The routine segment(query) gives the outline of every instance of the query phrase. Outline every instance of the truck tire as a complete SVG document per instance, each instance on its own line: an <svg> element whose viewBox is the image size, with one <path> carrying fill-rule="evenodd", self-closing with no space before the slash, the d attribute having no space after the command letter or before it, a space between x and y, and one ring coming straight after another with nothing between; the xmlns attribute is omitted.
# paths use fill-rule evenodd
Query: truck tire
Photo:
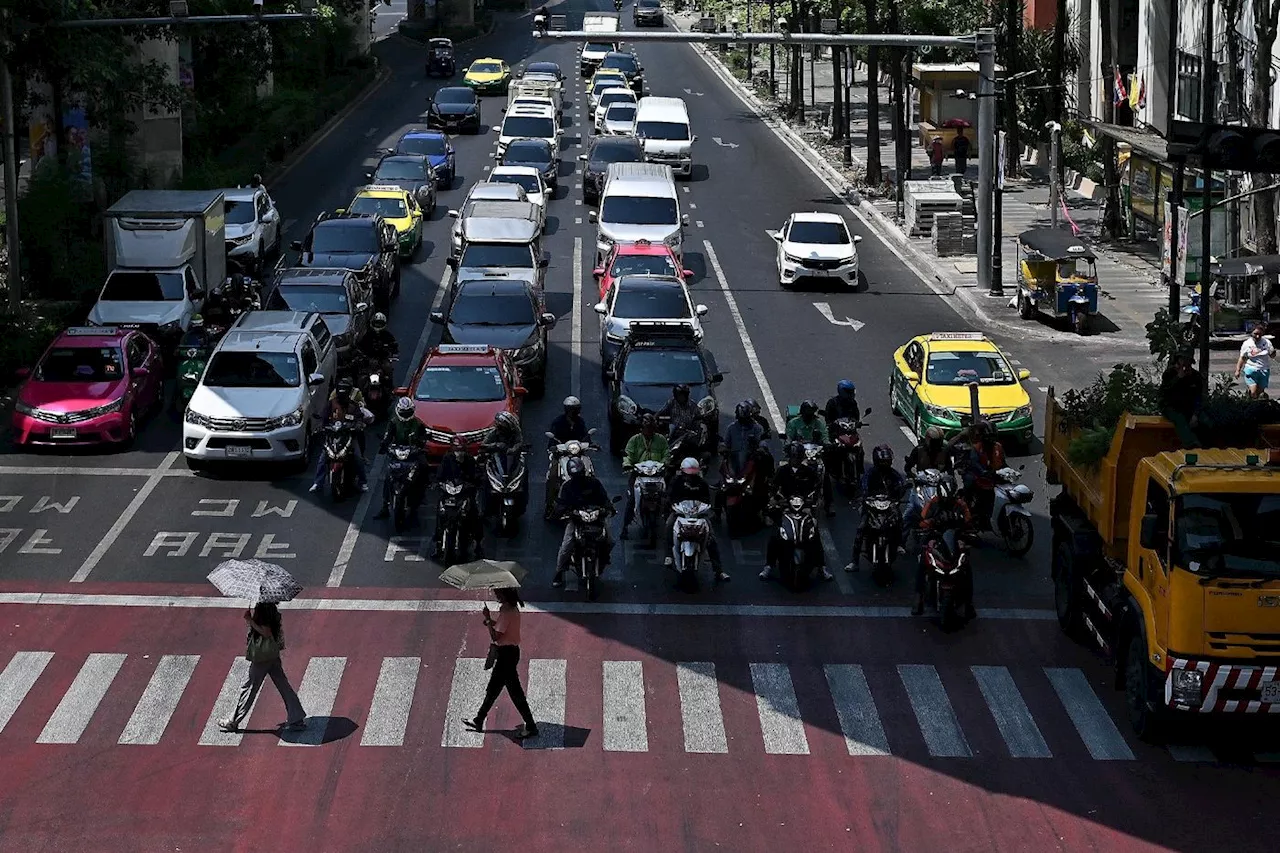
<svg viewBox="0 0 1280 853"><path fill-rule="evenodd" d="M1167 716L1162 707L1152 701L1153 692L1150 677L1150 666L1147 661L1146 645L1140 628L1135 628L1129 639L1124 667L1124 684L1127 711L1134 733L1144 742L1158 744L1163 740L1167 730Z"/></svg>
<svg viewBox="0 0 1280 853"><path fill-rule="evenodd" d="M1054 545L1052 559L1052 576L1054 583L1055 610L1058 622L1063 632L1074 639L1079 639L1083 632L1082 618L1083 592L1075 554L1069 542L1057 539Z"/></svg>

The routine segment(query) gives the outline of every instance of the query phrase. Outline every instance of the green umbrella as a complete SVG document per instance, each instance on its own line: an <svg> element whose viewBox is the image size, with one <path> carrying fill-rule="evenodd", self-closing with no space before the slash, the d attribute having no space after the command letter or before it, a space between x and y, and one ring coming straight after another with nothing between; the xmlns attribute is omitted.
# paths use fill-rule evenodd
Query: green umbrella
<svg viewBox="0 0 1280 853"><path fill-rule="evenodd" d="M528 572L515 562L483 559L449 567L440 576L440 580L460 590L476 590L506 588L517 588Z"/></svg>

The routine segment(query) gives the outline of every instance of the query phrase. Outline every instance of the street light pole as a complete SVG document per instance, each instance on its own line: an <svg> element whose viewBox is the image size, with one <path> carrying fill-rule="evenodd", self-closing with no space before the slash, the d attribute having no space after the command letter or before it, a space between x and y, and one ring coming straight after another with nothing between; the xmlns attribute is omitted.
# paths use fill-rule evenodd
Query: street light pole
<svg viewBox="0 0 1280 853"><path fill-rule="evenodd" d="M993 265L995 247L993 202L995 198L995 154L993 142L996 138L995 89L995 34L993 29L983 29L977 35L979 104L977 137L979 141L979 186L976 199L977 215L977 259L979 284L986 284L993 295L1002 294L1002 283L995 277Z"/></svg>
<svg viewBox="0 0 1280 853"><path fill-rule="evenodd" d="M776 63L775 44L769 43L769 79L770 93L771 97L776 98L777 94L776 79ZM769 11L770 9L770 19L768 23L770 27L774 26L776 21L776 0L770 0Z"/></svg>
<svg viewBox="0 0 1280 853"><path fill-rule="evenodd" d="M22 298L22 282L20 264L20 247L18 231L16 141L14 123L12 79L8 55L0 56L0 94L3 124L6 233L8 252L8 307L11 312L18 312Z"/></svg>

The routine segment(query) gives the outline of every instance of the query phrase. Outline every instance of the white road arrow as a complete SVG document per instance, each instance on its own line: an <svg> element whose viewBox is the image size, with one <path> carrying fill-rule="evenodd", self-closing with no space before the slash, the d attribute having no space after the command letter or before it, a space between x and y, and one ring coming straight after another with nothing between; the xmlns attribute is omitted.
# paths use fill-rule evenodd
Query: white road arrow
<svg viewBox="0 0 1280 853"><path fill-rule="evenodd" d="M736 143L726 142L718 137L712 137L713 141L718 145L722 147L728 147L734 149L740 146Z"/></svg>
<svg viewBox="0 0 1280 853"><path fill-rule="evenodd" d="M847 317L841 320L836 318L830 305L825 302L814 302L814 306L832 325L849 327L855 332L864 327L865 323L852 318Z"/></svg>
<svg viewBox="0 0 1280 853"><path fill-rule="evenodd" d="M705 93L699 92L695 92L688 88L682 89L687 93L685 94L693 95L701 97Z"/></svg>

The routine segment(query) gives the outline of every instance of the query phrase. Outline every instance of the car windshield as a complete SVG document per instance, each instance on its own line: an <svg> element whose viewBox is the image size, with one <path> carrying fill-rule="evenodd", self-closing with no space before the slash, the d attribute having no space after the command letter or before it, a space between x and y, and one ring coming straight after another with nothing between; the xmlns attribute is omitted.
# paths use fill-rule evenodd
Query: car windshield
<svg viewBox="0 0 1280 853"><path fill-rule="evenodd" d="M372 215L378 215L388 218L402 218L408 215L406 205L402 198L377 197L362 196L354 199L348 211L354 213Z"/></svg>
<svg viewBox="0 0 1280 853"><path fill-rule="evenodd" d="M472 72L482 74L494 74L501 73L501 64L497 62L482 62L473 63L471 67Z"/></svg>
<svg viewBox="0 0 1280 853"><path fill-rule="evenodd" d="M287 284L276 288L268 308L274 310L285 310L334 314L349 314L350 306L346 288L342 286Z"/></svg>
<svg viewBox="0 0 1280 853"><path fill-rule="evenodd" d="M611 104L614 104L623 101L630 103L635 103L635 97L628 92L606 92L600 96L599 106L607 107Z"/></svg>
<svg viewBox="0 0 1280 853"><path fill-rule="evenodd" d="M119 380L122 374L122 360L120 348L114 347L60 347L50 350L36 370L33 378L38 381L60 383L83 382L111 382Z"/></svg>
<svg viewBox="0 0 1280 853"><path fill-rule="evenodd" d="M793 223L788 234L788 240L792 242L808 244L839 245L847 244L851 242L846 228L843 223L830 222L800 221Z"/></svg>
<svg viewBox="0 0 1280 853"><path fill-rule="evenodd" d="M426 367L415 389L415 398L420 401L433 402L495 402L505 399L506 393L499 370L496 366L479 365L475 366L430 366Z"/></svg>
<svg viewBox="0 0 1280 853"><path fill-rule="evenodd" d="M411 136L401 139L397 148L398 153L424 155L445 155L447 151L446 141L443 137L435 136Z"/></svg>
<svg viewBox="0 0 1280 853"><path fill-rule="evenodd" d="M635 58L630 56L622 55L620 56L608 56L603 61L601 67L607 69L612 68L622 70L629 73L637 71L637 64Z"/></svg>
<svg viewBox="0 0 1280 853"><path fill-rule="evenodd" d="M103 301L137 301L141 302L182 300L184 294L183 277L180 273L162 273L115 271L109 277L99 298Z"/></svg>
<svg viewBox="0 0 1280 853"><path fill-rule="evenodd" d="M524 292L496 291L494 287L483 282L464 284L462 291L455 300L450 312L449 319L451 323L463 325L496 326L532 325L535 321L532 299Z"/></svg>
<svg viewBox="0 0 1280 853"><path fill-rule="evenodd" d="M475 95L470 89L457 87L452 87L439 90L436 94L434 99L437 104L469 104L475 102Z"/></svg>
<svg viewBox="0 0 1280 853"><path fill-rule="evenodd" d="M657 286L645 284L638 286L623 286L618 293L613 308L613 316L626 319L669 320L688 319L690 315L689 305L681 287L677 285L667 286Z"/></svg>
<svg viewBox="0 0 1280 853"><path fill-rule="evenodd" d="M583 52L592 53L607 53L613 51L616 47L611 43L594 43L588 42L583 49Z"/></svg>
<svg viewBox="0 0 1280 853"><path fill-rule="evenodd" d="M336 224L326 227L322 225L312 231L310 251L314 253L328 253L333 254L356 253L376 254L380 251L376 230L372 222L353 224Z"/></svg>
<svg viewBox="0 0 1280 853"><path fill-rule="evenodd" d="M533 141L517 141L510 144L507 150L505 159L517 162L548 163L552 160L549 146Z"/></svg>
<svg viewBox="0 0 1280 853"><path fill-rule="evenodd" d="M430 166L427 163L420 161L392 160L383 162L378 168L374 176L374 181L385 180L425 180Z"/></svg>
<svg viewBox="0 0 1280 853"><path fill-rule="evenodd" d="M214 387L274 388L299 387L301 383L298 359L294 353L227 351L215 353L202 380L203 385Z"/></svg>
<svg viewBox="0 0 1280 853"><path fill-rule="evenodd" d="M1001 354L993 351L942 351L930 353L926 369L926 383L930 385L961 386L974 382L984 385L1009 385L1017 383L1015 375Z"/></svg>
<svg viewBox="0 0 1280 853"><path fill-rule="evenodd" d="M603 77L597 77L592 89L592 95L598 97L607 89L625 87L627 84L624 77L620 75L610 75Z"/></svg>
<svg viewBox="0 0 1280 853"><path fill-rule="evenodd" d="M511 184L524 188L528 194L538 193L540 190L537 175L529 174L498 174L490 176L490 181L497 183Z"/></svg>
<svg viewBox="0 0 1280 853"><path fill-rule="evenodd" d="M615 279L628 275L679 275L680 271L675 266L670 256L665 254L646 254L642 255L619 255L613 262L610 272Z"/></svg>
<svg viewBox="0 0 1280 853"><path fill-rule="evenodd" d="M615 122L633 122L638 108L632 103L617 103L612 105L607 109L605 117L606 121Z"/></svg>
<svg viewBox="0 0 1280 853"><path fill-rule="evenodd" d="M469 243L465 249L459 263L460 269L479 268L511 268L532 269L534 265L532 249L526 244L508 243Z"/></svg>
<svg viewBox="0 0 1280 853"><path fill-rule="evenodd" d="M660 7L660 3L659 0L638 0L637 7L643 9L655 9Z"/></svg>
<svg viewBox="0 0 1280 853"><path fill-rule="evenodd" d="M509 116L503 121L501 135L509 137L524 137L549 139L555 135L554 121L550 117L528 116Z"/></svg>
<svg viewBox="0 0 1280 853"><path fill-rule="evenodd" d="M599 219L604 222L618 224L631 224L674 225L678 222L676 201L672 198L652 197L608 196L604 199Z"/></svg>
<svg viewBox="0 0 1280 853"><path fill-rule="evenodd" d="M654 350L633 350L627 358L623 374L623 382L630 384L647 385L674 385L678 384L701 385L706 381L702 361L697 353L689 350Z"/></svg>
<svg viewBox="0 0 1280 853"><path fill-rule="evenodd" d="M637 135L642 138L675 141L686 141L690 140L689 125L678 122L644 121L637 124Z"/></svg>
<svg viewBox="0 0 1280 853"><path fill-rule="evenodd" d="M1173 562L1194 572L1212 576L1261 577L1280 577L1280 494L1186 494L1177 499Z"/></svg>
<svg viewBox="0 0 1280 853"><path fill-rule="evenodd" d="M231 225L245 225L254 223L257 217L254 202L249 200L239 201L227 199L225 203L225 223Z"/></svg>
<svg viewBox="0 0 1280 853"><path fill-rule="evenodd" d="M593 164L604 165L617 162L641 162L642 154L637 144L602 144L592 147L589 161Z"/></svg>

